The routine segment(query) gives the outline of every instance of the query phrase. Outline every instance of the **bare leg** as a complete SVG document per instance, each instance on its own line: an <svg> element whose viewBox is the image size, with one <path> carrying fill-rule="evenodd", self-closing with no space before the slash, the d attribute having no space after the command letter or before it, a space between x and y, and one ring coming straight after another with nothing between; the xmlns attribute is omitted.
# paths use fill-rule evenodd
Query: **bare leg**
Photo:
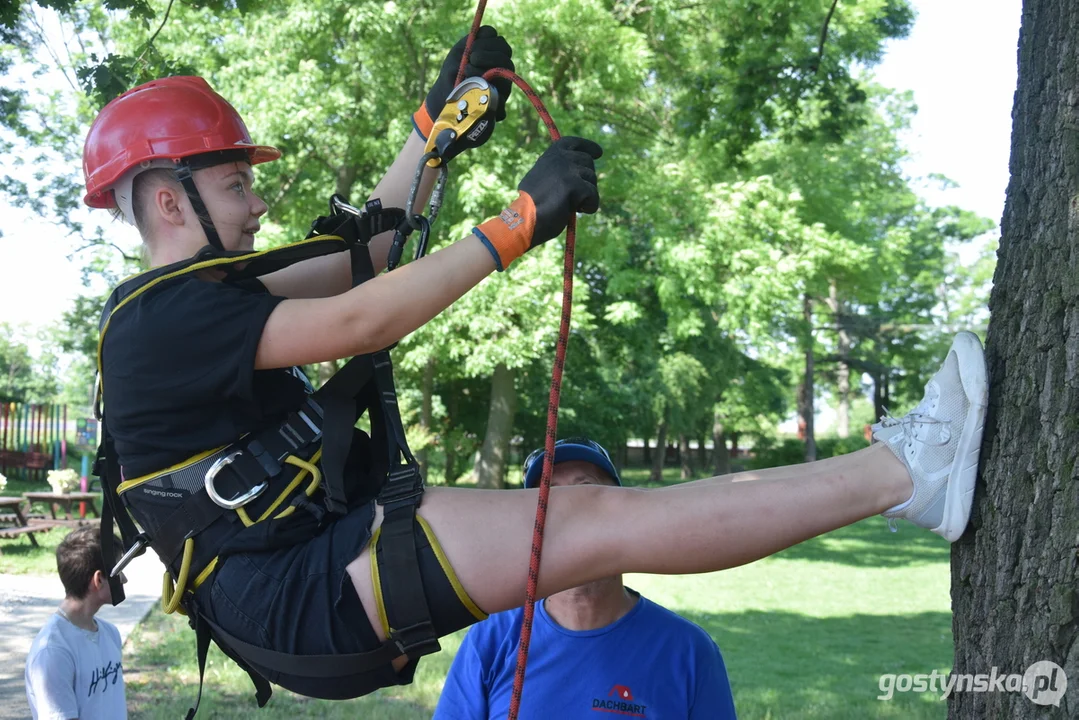
<svg viewBox="0 0 1079 720"><path fill-rule="evenodd" d="M610 575L627 572L678 574L716 571L752 562L795 544L884 511L910 497L913 486L906 469L886 447L878 445L844 456L810 464L770 470L755 482L738 482L757 478L750 472L653 490L591 486L552 488L539 583L541 597ZM538 490L477 490L429 488L419 512L430 523L467 593L487 613L502 611L523 604ZM366 550L348 567L373 625L380 636L370 579L370 553Z"/></svg>

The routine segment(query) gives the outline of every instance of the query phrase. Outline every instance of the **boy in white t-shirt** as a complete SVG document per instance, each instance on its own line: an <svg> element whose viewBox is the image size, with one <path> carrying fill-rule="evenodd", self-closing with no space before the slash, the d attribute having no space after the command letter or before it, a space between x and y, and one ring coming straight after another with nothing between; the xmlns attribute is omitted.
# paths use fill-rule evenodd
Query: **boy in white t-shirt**
<svg viewBox="0 0 1079 720"><path fill-rule="evenodd" d="M100 550L100 529L97 525L73 530L57 547L57 566L66 596L34 640L27 658L25 673L26 694L34 720L93 720L97 719L124 720L127 716L119 631L114 625L94 617L101 607L111 602L111 594Z"/></svg>

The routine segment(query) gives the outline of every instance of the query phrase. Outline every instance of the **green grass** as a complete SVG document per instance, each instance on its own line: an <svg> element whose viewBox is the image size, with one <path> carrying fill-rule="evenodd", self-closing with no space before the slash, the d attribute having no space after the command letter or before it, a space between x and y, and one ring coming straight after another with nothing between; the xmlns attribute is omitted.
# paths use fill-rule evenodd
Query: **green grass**
<svg viewBox="0 0 1079 720"><path fill-rule="evenodd" d="M57 572L56 557L56 549L61 540L70 532L70 528L55 527L49 530L35 533L38 547L32 545L27 535L22 535L9 539L0 539L0 574L21 574L54 576Z"/></svg>
<svg viewBox="0 0 1079 720"><path fill-rule="evenodd" d="M628 585L706 628L722 649L741 718L818 718L822 720L860 720L864 718L945 718L947 706L929 695L898 694L888 703L877 700L880 673L921 673L950 669L952 653L948 544L940 538L905 526L898 534L889 533L883 518L874 518L811 541L754 564L720 573L681 577L634 575L625 578ZM163 616L158 609L132 636L124 658L131 718L135 719L174 718L183 715L196 696L198 679L193 635L183 617ZM429 719L462 633L443 639L443 651L422 661L413 685L390 689L346 703L309 700L278 689L259 720L294 718L370 718L376 720ZM256 711L250 681L214 647L210 654L200 718L233 718Z"/></svg>

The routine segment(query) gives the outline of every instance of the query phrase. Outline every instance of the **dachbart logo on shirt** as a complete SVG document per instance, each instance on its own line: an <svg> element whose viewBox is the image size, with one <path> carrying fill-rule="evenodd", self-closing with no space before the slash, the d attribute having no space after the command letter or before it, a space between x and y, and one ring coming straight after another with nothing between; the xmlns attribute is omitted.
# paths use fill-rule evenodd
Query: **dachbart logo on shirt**
<svg viewBox="0 0 1079 720"><path fill-rule="evenodd" d="M646 706L635 700L632 690L627 685L615 684L609 691L606 698L594 698L592 702L592 710L640 718L646 718Z"/></svg>

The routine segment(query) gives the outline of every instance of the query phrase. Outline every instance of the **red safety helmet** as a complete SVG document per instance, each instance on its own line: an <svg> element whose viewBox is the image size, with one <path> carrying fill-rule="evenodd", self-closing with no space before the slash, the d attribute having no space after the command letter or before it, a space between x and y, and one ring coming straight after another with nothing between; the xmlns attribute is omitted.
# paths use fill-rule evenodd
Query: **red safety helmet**
<svg viewBox="0 0 1079 720"><path fill-rule="evenodd" d="M129 169L156 159L178 160L208 153L231 150L245 150L252 165L274 160L280 157L280 151L273 147L254 144L242 119L233 107L201 78L177 76L155 80L131 89L108 103L92 124L84 145L83 166L87 191L83 202L99 209L117 207L112 188Z"/></svg>

